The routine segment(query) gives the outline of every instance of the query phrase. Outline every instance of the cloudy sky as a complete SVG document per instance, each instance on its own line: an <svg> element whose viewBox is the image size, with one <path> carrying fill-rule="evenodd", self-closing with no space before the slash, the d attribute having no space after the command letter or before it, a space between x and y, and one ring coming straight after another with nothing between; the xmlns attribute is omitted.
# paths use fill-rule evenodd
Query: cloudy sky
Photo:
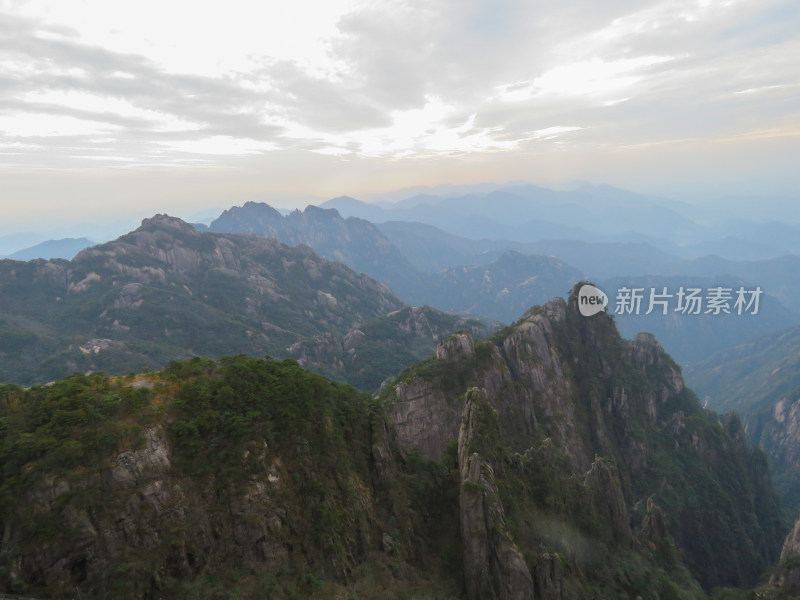
<svg viewBox="0 0 800 600"><path fill-rule="evenodd" d="M362 197L407 186L521 180L553 186L576 180L607 183L643 192L697 199L734 193L793 194L800 192L800 4L795 0L389 0L197 1L0 0L0 218L4 225L33 218L166 212L183 216L210 207L226 207L254 198L290 208L344 194Z"/></svg>

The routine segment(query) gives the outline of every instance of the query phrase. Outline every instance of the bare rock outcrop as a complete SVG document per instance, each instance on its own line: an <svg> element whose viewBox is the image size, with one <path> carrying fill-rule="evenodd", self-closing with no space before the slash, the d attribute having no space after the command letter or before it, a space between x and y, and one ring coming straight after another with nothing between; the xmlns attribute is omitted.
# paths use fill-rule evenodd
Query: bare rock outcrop
<svg viewBox="0 0 800 600"><path fill-rule="evenodd" d="M589 489L592 505L601 521L607 528L606 541L627 545L631 540L631 532L628 513L622 490L622 486L617 468L613 463L602 457L596 457L591 468L586 474L584 482Z"/></svg>
<svg viewBox="0 0 800 600"><path fill-rule="evenodd" d="M781 553L777 571L770 580L770 584L779 587L786 594L790 596L795 596L800 595L800 517L797 518L792 529L786 537Z"/></svg>
<svg viewBox="0 0 800 600"><path fill-rule="evenodd" d="M475 354L475 345L472 336L467 332L458 332L436 345L436 358L448 362L452 362L468 358Z"/></svg>
<svg viewBox="0 0 800 600"><path fill-rule="evenodd" d="M496 598L500 600L533 600L533 579L521 553L513 541L506 527L504 509L500 499L492 466L479 450L492 435L496 436L496 413L488 403L485 391L473 387L467 393L459 436L458 456L461 479L460 504L460 516L464 563L465 584L469 600Z"/></svg>

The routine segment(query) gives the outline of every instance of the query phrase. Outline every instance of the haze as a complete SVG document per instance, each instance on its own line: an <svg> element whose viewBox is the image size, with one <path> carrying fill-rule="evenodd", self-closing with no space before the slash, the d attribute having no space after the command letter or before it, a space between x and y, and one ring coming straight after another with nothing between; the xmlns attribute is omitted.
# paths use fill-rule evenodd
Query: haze
<svg viewBox="0 0 800 600"><path fill-rule="evenodd" d="M183 215L257 199L290 208L345 194L363 198L407 186L523 180L554 186L581 179L694 202L733 194L791 197L800 190L800 144L800 5L793 0L516 2L512 1L358 2L351 0L253 3L241 0L214 3L141 1L127 4L95 0L55 2L0 0L0 214L3 232L39 221L108 219L161 212Z"/></svg>

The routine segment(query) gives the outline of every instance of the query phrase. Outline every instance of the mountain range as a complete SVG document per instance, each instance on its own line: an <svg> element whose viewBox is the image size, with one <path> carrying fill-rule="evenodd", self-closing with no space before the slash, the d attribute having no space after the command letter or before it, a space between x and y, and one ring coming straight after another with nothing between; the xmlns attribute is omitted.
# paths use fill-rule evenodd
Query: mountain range
<svg viewBox="0 0 800 600"><path fill-rule="evenodd" d="M0 592L52 597L183 597L551 599L594 598L783 598L800 592L800 519L790 528L800 506L800 327L797 224L754 221L720 206L699 207L594 185L565 192L517 185L454 188L442 196L426 190L398 202L367 205L347 196L301 211L281 211L253 201L196 224L158 214L116 240L82 249L73 259L0 260L0 382L0 419ZM739 288L762 289L758 315L615 314L619 289ZM589 280L609 295L609 311L586 318L579 310L578 289Z"/></svg>
<svg viewBox="0 0 800 600"><path fill-rule="evenodd" d="M288 244L307 244L325 258L342 261L356 270L363 271L390 287L402 301L416 305L429 305L448 312L468 312L487 319L509 323L528 306L543 302L555 295L564 295L574 282L587 277L599 279L613 299L616 290L623 286L668 289L693 286L706 290L717 286L756 288L756 281L764 292L758 314L731 318L713 315L687 316L670 312L670 316L619 315L620 328L630 337L643 330L654 332L672 355L684 365L761 334L776 331L800 321L792 296L800 293L800 257L793 255L759 261L740 262L713 257L688 261L668 254L648 244L594 243L571 240L545 240L527 243L502 240L472 240L420 223L388 222L376 225L357 217L342 218L336 210L313 207L284 216L267 204L254 202L228 210L210 225L212 230L275 236ZM352 199L336 201L345 207L358 202ZM518 209L523 200L517 197L510 207ZM440 198L435 206L446 202Z"/></svg>
<svg viewBox="0 0 800 600"><path fill-rule="evenodd" d="M755 216L752 210L734 210L735 202L729 200L708 205L692 204L646 196L607 186L585 185L571 191L559 191L523 184L496 189L449 196L422 194L391 204L375 205L347 197L336 198L321 204L326 208L336 208L344 216L357 216L379 224L390 221L417 222L435 226L450 233L473 239L501 239L519 242L530 242L551 239L569 239L587 242L643 242L680 258L696 258L709 254L719 254L737 260L757 260L800 252L800 226L788 202L780 217L785 211L787 219L766 221ZM749 220L741 217L749 212Z"/></svg>
<svg viewBox="0 0 800 600"><path fill-rule="evenodd" d="M322 258L341 261L358 272L364 272L387 285L402 297L404 290L419 287L418 274L408 261L380 232L373 224L365 220L355 218L343 219L337 211L309 205L304 211L294 211L285 216L265 203L248 202L241 207L234 207L224 212L208 226L210 231L220 233L246 233L272 237L292 246L304 244L314 249Z"/></svg>
<svg viewBox="0 0 800 600"><path fill-rule="evenodd" d="M763 455L747 447L738 419L705 412L681 379L680 370L650 335L621 340L609 315L580 316L575 294L530 309L510 327L481 342L462 331L439 343L434 356L403 371L374 398L300 369L296 362L238 356L171 362L164 371L115 377L75 374L43 387L3 386L0 407L0 529L0 590L44 597L193 597L347 598L357 597L554 600L622 598L701 598L717 586L754 586L765 567L777 559L786 529L779 517Z"/></svg>
<svg viewBox="0 0 800 600"><path fill-rule="evenodd" d="M688 364L760 334L776 331L798 322L800 316L787 308L799 285L800 256L789 256L763 261L738 262L715 258L681 261L645 244L593 243L568 240L543 241L530 243L466 239L423 224L391 222L378 226L357 217L342 218L336 210L313 207L284 214L263 203L252 203L223 212L198 239L223 232L268 236L294 246L306 244L324 258L339 261L382 282L396 293L395 302L431 307L447 312L470 313L489 321L510 322L527 307L564 293L579 279L605 274L650 272L650 276L624 276L599 281L612 298L620 286L677 287L689 285L737 287L759 281L765 291L759 315L732 318L709 316L695 318L673 314L668 318L618 315L620 329L630 338L643 329L652 331L680 363ZM289 346L307 338L327 333L341 337L363 320L382 315L357 313L355 320L337 330L290 328L290 332L275 330L267 336L250 307L227 301L210 308L204 322L221 325L238 342L201 347L186 331L201 325L168 330L170 338L158 341L154 329L142 339L131 333L123 343L121 333L83 318L81 334L67 333L54 317L69 323L87 307L77 305L75 315L44 307L34 299L30 307L11 301L0 314L0 335L5 336L8 357L2 377L28 381L55 376L72 370L153 367L165 364L165 360L201 353L216 356L244 342L243 351L285 356ZM33 274L43 269L77 273L75 268L51 261L42 266L11 264L11 272L31 272L29 296L45 298L33 288L48 281ZM148 296L158 312L173 313L160 307L166 296ZM391 368L370 375L371 383L391 375ZM80 266L93 251L87 251L75 264ZM200 234L186 227L181 236ZM576 269L563 257L579 261ZM70 303L71 296L54 294ZM118 318L121 329L131 326ZM66 334L69 341L55 339ZM135 277L128 284L141 284ZM394 361L392 368L404 366ZM199 301L196 293L190 303ZM232 317L239 325L231 326Z"/></svg>
<svg viewBox="0 0 800 600"><path fill-rule="evenodd" d="M402 304L387 287L338 263L325 261L306 246L291 247L265 236L201 233L181 220L161 215L145 220L140 228L112 242L84 250L72 260L0 261L0 335L2 355L0 378L18 382L45 381L71 372L104 369L115 373L165 365L169 360L200 354L214 357L242 352L285 356L286 348L303 337L329 332L343 333L363 321L402 308Z"/></svg>

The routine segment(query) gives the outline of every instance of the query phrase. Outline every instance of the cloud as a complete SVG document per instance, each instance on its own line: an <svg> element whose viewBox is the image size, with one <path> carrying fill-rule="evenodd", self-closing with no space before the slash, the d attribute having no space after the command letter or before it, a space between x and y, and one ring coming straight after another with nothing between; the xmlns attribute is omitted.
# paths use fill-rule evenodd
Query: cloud
<svg viewBox="0 0 800 600"><path fill-rule="evenodd" d="M115 39L99 24L83 25L79 11L71 21L67 4L53 12L63 23L11 9L8 1L0 5L0 99L6 114L0 121L0 144L15 161L33 166L96 163L100 156L121 164L168 164L295 150L343 157L381 157L389 159L574 148L626 147L702 138L745 139L749 132L797 130L798 109L796 97L800 10L792 0L620 0L559 3L523 0L381 0L354 4L332 2L321 15L308 7L248 15L249 3L200 10L195 28L179 21L180 9L169 9L170 18L149 30L146 13ZM167 57L171 30L179 51ZM220 60L204 66L218 45ZM266 29L260 46L258 22ZM142 10L155 10L156 3L145 3ZM136 46L136 33L148 41ZM98 18L110 18L106 7Z"/></svg>
<svg viewBox="0 0 800 600"><path fill-rule="evenodd" d="M6 121L0 123L5 139L59 136L81 133L87 136L105 133L111 136L105 150L110 153L119 151L163 155L157 144L180 133L186 143L225 138L248 139L263 142L282 134L282 127L264 122L264 113L269 111L270 94L255 93L228 77L208 77L200 75L166 73L142 56L115 52L82 42L74 31L61 27L46 26L27 19L8 15L0 23L0 54L7 74L1 100L9 115ZM51 147L56 155L67 149L54 142ZM141 141L146 138L154 144L149 150ZM74 149L90 145L87 138ZM229 154L230 143L220 153Z"/></svg>

